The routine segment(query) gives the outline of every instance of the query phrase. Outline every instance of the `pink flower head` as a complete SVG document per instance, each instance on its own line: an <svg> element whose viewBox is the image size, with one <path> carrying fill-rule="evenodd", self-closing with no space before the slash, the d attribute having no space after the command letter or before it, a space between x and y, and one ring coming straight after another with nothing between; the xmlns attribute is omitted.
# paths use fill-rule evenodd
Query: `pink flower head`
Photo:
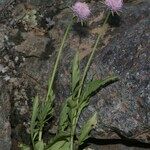
<svg viewBox="0 0 150 150"><path fill-rule="evenodd" d="M87 19L90 15L91 14L91 10L90 10L88 5L86 3L80 2L76 2L72 7L72 9L74 13L74 15L78 17L78 20L83 21Z"/></svg>
<svg viewBox="0 0 150 150"><path fill-rule="evenodd" d="M123 0L105 0L105 3L111 11L116 12L121 10L123 6Z"/></svg>

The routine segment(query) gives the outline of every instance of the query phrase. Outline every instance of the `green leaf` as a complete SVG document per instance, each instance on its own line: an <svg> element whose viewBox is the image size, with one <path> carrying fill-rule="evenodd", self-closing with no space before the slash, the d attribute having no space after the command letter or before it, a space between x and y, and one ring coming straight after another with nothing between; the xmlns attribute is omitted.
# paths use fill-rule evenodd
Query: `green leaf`
<svg viewBox="0 0 150 150"><path fill-rule="evenodd" d="M51 88L48 92L48 100L47 101L51 104L49 105L53 105L53 102L55 98L55 95L52 89Z"/></svg>
<svg viewBox="0 0 150 150"><path fill-rule="evenodd" d="M69 108L72 109L76 107L77 106L77 102L76 99L69 99L68 103L67 103Z"/></svg>
<svg viewBox="0 0 150 150"><path fill-rule="evenodd" d="M64 140L60 141L57 142L47 149L48 150L69 150L69 146L71 146L68 144L70 143Z"/></svg>
<svg viewBox="0 0 150 150"><path fill-rule="evenodd" d="M48 150L56 150L54 149L52 148L58 148L62 147L65 143L66 142L70 141L67 139L70 137L70 133L66 132L62 132L64 131L61 132L57 135L54 137L55 138L51 140L50 144L47 145Z"/></svg>
<svg viewBox="0 0 150 150"><path fill-rule="evenodd" d="M88 137L89 139L89 134L90 132L97 123L97 113L95 113L83 126L81 129L81 133L79 137L79 145L81 145Z"/></svg>
<svg viewBox="0 0 150 150"><path fill-rule="evenodd" d="M69 100L66 100L62 107L62 109L60 115L59 123L58 130L59 132L64 131L66 131L64 130L68 127L69 123L69 119L68 116L69 108L67 104L67 101Z"/></svg>
<svg viewBox="0 0 150 150"><path fill-rule="evenodd" d="M34 135L35 131L35 127L37 123L36 124L36 120L38 115L39 109L38 111L39 107L39 101L38 96L36 96L33 101L33 107L31 121L30 129L31 131L31 137L33 142L35 137Z"/></svg>
<svg viewBox="0 0 150 150"><path fill-rule="evenodd" d="M73 61L72 72L72 93L74 91L78 84L80 79L80 75L79 62L79 52L77 52L75 56Z"/></svg>
<svg viewBox="0 0 150 150"><path fill-rule="evenodd" d="M53 109L53 103L55 96L52 90L50 90L49 94L50 94L48 99L46 100L48 101L42 102L42 103L40 107L39 113L38 116L38 125L41 130L42 126L44 126L44 125L47 121L48 120L52 117Z"/></svg>
<svg viewBox="0 0 150 150"><path fill-rule="evenodd" d="M22 144L19 145L19 146L21 150L30 150L30 147L26 145Z"/></svg>
<svg viewBox="0 0 150 150"><path fill-rule="evenodd" d="M70 150L70 142L65 142L65 144L58 150Z"/></svg>
<svg viewBox="0 0 150 150"><path fill-rule="evenodd" d="M38 126L40 130L43 125L44 127L44 125L47 121L48 120L52 117L53 109L53 107L47 102L46 102L42 104L41 105L38 117Z"/></svg>
<svg viewBox="0 0 150 150"><path fill-rule="evenodd" d="M36 139L36 138L38 135L39 130L37 129L35 129L34 132L33 140Z"/></svg>
<svg viewBox="0 0 150 150"><path fill-rule="evenodd" d="M68 100L68 104L69 110L68 114L70 123L72 123L73 119L78 116L76 116L77 106L78 108L77 102L78 104L77 98L75 99L73 99L73 96L72 98Z"/></svg>
<svg viewBox="0 0 150 150"><path fill-rule="evenodd" d="M100 88L104 86L113 82L117 81L119 79L116 77L109 77L103 80L94 80L89 82L86 86L84 92L83 90L83 95L81 99L82 99L83 102L85 100L89 97Z"/></svg>
<svg viewBox="0 0 150 150"><path fill-rule="evenodd" d="M85 102L84 100L80 105L78 109L77 117L78 115L79 117L83 109L87 106L88 106L89 102L89 98L87 98Z"/></svg>
<svg viewBox="0 0 150 150"><path fill-rule="evenodd" d="M77 85L73 92L71 93L73 98L75 99L76 98L80 88L80 85Z"/></svg>
<svg viewBox="0 0 150 150"><path fill-rule="evenodd" d="M76 107L71 109L70 109L69 113L68 117L69 116L70 123L72 123L74 118L76 117L76 109L77 111Z"/></svg>
<svg viewBox="0 0 150 150"><path fill-rule="evenodd" d="M49 148L46 150L70 150L70 142L65 140L61 140L63 141L59 141L54 144Z"/></svg>
<svg viewBox="0 0 150 150"><path fill-rule="evenodd" d="M35 148L33 149L38 150L44 150L44 145L46 145L42 142L44 141L39 141L35 144Z"/></svg>

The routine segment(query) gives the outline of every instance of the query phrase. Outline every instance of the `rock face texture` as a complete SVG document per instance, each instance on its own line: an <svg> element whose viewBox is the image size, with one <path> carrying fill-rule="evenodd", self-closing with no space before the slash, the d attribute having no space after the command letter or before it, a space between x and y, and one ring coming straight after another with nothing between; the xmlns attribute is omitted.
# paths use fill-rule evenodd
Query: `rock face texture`
<svg viewBox="0 0 150 150"><path fill-rule="evenodd" d="M0 87L1 91L0 96L0 150L9 150L11 147L11 137L10 139L11 132L11 128L9 120L9 115L10 107L8 94L4 88L3 86L4 86L2 82L0 80Z"/></svg>
<svg viewBox="0 0 150 150"><path fill-rule="evenodd" d="M98 92L91 100L90 105L83 112L79 121L79 128L96 110L99 115L98 125L92 133L92 137L98 139L118 139L122 138L128 140L135 140L144 143L150 143L150 99L149 68L150 56L149 58L150 40L150 3L147 1L136 3L126 4L123 11L119 16L112 16L109 20L110 26L103 30L100 26L105 15L101 3L94 1L91 5L93 13L87 26L81 27L78 23L74 24L65 46L61 62L58 71L54 88L56 95L55 109L56 123L58 119L57 115L60 109L62 102L69 94L70 64L75 52L79 49L81 61L81 69L85 66L87 59L98 33L102 33L103 37L99 45L88 74L88 79L91 79L93 76L100 79L111 75L115 75L119 77L119 81L112 84ZM47 90L47 81L53 65L60 42L67 24L70 18L68 9L60 10L55 8L45 11L41 11L43 18L36 14L37 8L34 7L35 12L31 11L31 6L20 4L9 9L9 20L4 20L5 24L0 24L0 149L9 150L11 145L10 133L12 138L13 149L16 150L19 142L29 143L29 125L32 102L32 98L38 93L42 99ZM48 128L52 127L51 131L55 134L55 122ZM30 15L33 20L25 20L23 16ZM126 149L126 146L119 146L121 150ZM10 122L11 124L11 132L10 129Z"/></svg>
<svg viewBox="0 0 150 150"><path fill-rule="evenodd" d="M108 75L114 74L118 76L120 80L116 83L101 90L91 103L91 104L83 116L83 118L86 118L87 112L98 111L100 118L100 122L101 122L95 130L93 136L97 138L116 138L116 135L126 137L132 139L136 139L143 142L149 143L150 135L150 101L149 96L150 92L149 75L150 50L150 35L149 16L145 10L150 9L145 5L141 4L136 7L131 6L127 7L122 17L123 23L117 30L117 28L113 31L114 35L107 45L99 52L97 54L93 61L94 68L91 68L92 72L96 72L100 78L106 77ZM136 11L138 8L138 14ZM134 21L131 23L131 19ZM85 120L82 118L82 122Z"/></svg>
<svg viewBox="0 0 150 150"><path fill-rule="evenodd" d="M7 69L7 67L5 68L2 62L1 55L0 57L0 150L9 150L11 147L11 137L10 139L11 131L11 126L9 121L10 109L10 102L8 89L6 84L3 79L4 77L5 79L9 78L8 76L2 77L2 73L4 75ZM4 44L4 39L6 31L6 27L1 24L0 31L0 51L3 48Z"/></svg>

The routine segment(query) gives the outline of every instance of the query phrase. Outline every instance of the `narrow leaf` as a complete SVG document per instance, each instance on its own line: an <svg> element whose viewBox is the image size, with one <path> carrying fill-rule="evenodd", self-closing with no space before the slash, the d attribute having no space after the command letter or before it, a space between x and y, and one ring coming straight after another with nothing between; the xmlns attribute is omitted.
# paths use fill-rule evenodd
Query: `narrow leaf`
<svg viewBox="0 0 150 150"><path fill-rule="evenodd" d="M60 141L58 141L52 145L52 146L47 149L48 150L61 150L61 146L62 147L65 145L66 141L64 140Z"/></svg>
<svg viewBox="0 0 150 150"><path fill-rule="evenodd" d="M36 96L33 101L33 107L31 121L30 129L31 131L31 137L33 141L34 139L34 133L36 124L36 120L38 115L38 110L39 106L38 108L39 104L39 101L38 96Z"/></svg>
<svg viewBox="0 0 150 150"><path fill-rule="evenodd" d="M78 84L80 79L80 75L79 64L79 52L77 52L75 56L73 61L72 72L72 93L74 91Z"/></svg>
<svg viewBox="0 0 150 150"><path fill-rule="evenodd" d="M97 113L95 113L83 126L81 129L81 133L79 137L79 145L81 145L88 137L89 139L89 134L90 132L97 123Z"/></svg>
<svg viewBox="0 0 150 150"><path fill-rule="evenodd" d="M71 109L75 108L77 105L77 104L76 100L72 99L70 99L67 104L69 105L67 106Z"/></svg>
<svg viewBox="0 0 150 150"><path fill-rule="evenodd" d="M70 150L70 143L69 142L65 142L65 144L58 150Z"/></svg>
<svg viewBox="0 0 150 150"><path fill-rule="evenodd" d="M38 116L38 120L39 120L38 124L40 128L44 125L47 121L48 120L52 117L53 109L53 103L55 96L52 90L50 90L49 93L50 94L48 100L44 102L41 104Z"/></svg>
<svg viewBox="0 0 150 150"><path fill-rule="evenodd" d="M73 122L73 120L76 116L76 107L75 107L71 109L69 109L69 113L68 114L70 122Z"/></svg>
<svg viewBox="0 0 150 150"><path fill-rule="evenodd" d="M44 150L44 145L43 141L38 141L35 145L35 150Z"/></svg>
<svg viewBox="0 0 150 150"><path fill-rule="evenodd" d="M104 86L113 82L117 81L118 78L116 77L109 77L103 80L94 80L89 82L86 86L84 92L83 90L83 95L82 100L84 100L88 97L89 97L100 88Z"/></svg>
<svg viewBox="0 0 150 150"><path fill-rule="evenodd" d="M68 127L69 123L69 120L68 115L69 109L67 104L67 100L66 100L62 107L62 109L60 115L59 123L58 130L59 132L64 131L66 131L64 130Z"/></svg>
<svg viewBox="0 0 150 150"><path fill-rule="evenodd" d="M30 150L30 147L26 145L22 144L19 145L20 150Z"/></svg>
<svg viewBox="0 0 150 150"><path fill-rule="evenodd" d="M54 145L59 142L61 143L63 143L59 141L68 141L68 137L70 137L70 133L66 132L62 132L60 133L53 138L47 146L49 148L53 146ZM58 143L58 145L59 145L59 144Z"/></svg>
<svg viewBox="0 0 150 150"><path fill-rule="evenodd" d="M88 97L85 102L84 100L82 103L81 102L79 109L78 107L78 111L77 116L79 117L83 109L87 106L88 106L89 102L90 99Z"/></svg>

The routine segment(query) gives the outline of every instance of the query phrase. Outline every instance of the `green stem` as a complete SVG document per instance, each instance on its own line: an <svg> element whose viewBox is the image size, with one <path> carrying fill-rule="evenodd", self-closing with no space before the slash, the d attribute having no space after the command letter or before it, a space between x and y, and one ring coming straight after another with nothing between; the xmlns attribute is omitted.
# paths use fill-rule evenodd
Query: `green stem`
<svg viewBox="0 0 150 150"><path fill-rule="evenodd" d="M74 119L73 120L71 132L71 146L70 150L74 150L74 138L76 127L80 114L79 111L81 111L77 109L75 115ZM77 107L78 107L78 106L77 105Z"/></svg>
<svg viewBox="0 0 150 150"><path fill-rule="evenodd" d="M101 34L99 34L94 45L93 49L88 61L84 70L83 76L80 84L80 88L78 94L78 98L79 98L82 91L83 86L87 73L89 68L94 54L97 48L99 41L101 37ZM104 26L106 23L109 17L110 13L111 12L109 12L106 17L104 22L103 23L102 27L104 27Z"/></svg>
<svg viewBox="0 0 150 150"><path fill-rule="evenodd" d="M68 26L63 37L60 48L59 49L57 57L55 63L52 74L51 78L49 80L48 89L46 99L47 102L49 100L50 92L51 94L52 87L54 80L58 65L62 51L66 40L68 34L70 29L73 22L73 18L72 17L71 22ZM39 132L39 139L37 140L41 141L42 139L42 134L43 126ZM52 101L50 100L51 105L52 103Z"/></svg>
<svg viewBox="0 0 150 150"><path fill-rule="evenodd" d="M83 86L87 73L88 70L92 60L94 54L96 50L98 44L101 37L101 34L99 34L95 43L91 54L84 70L83 76L80 84L80 88L78 92L77 99L78 97L77 102L78 103L80 95L81 95L82 90ZM77 109L74 116L75 116L72 123L71 136L71 143L70 150L74 150L74 139L75 131L79 116L80 116L81 110L77 108ZM106 23L109 17L110 13L108 13L106 18L102 26L103 28Z"/></svg>
<svg viewBox="0 0 150 150"><path fill-rule="evenodd" d="M33 150L35 146L33 138L33 134L31 137L31 139L33 148Z"/></svg>
<svg viewBox="0 0 150 150"><path fill-rule="evenodd" d="M40 130L39 135L39 140L37 141L41 141L42 139L42 130Z"/></svg>
<svg viewBox="0 0 150 150"><path fill-rule="evenodd" d="M68 34L72 24L73 20L73 18L72 18L71 22L68 26L65 33L61 43L61 45L59 49L56 61L54 67L52 74L52 77L50 78L48 90L46 100L46 102L49 98L49 94L52 88L52 87L54 80L58 65L62 51L66 40Z"/></svg>
<svg viewBox="0 0 150 150"><path fill-rule="evenodd" d="M73 119L71 133L71 137L70 144L71 142L70 149L70 150L74 150L74 137L76 126L75 127L76 118L75 116L75 119Z"/></svg>

